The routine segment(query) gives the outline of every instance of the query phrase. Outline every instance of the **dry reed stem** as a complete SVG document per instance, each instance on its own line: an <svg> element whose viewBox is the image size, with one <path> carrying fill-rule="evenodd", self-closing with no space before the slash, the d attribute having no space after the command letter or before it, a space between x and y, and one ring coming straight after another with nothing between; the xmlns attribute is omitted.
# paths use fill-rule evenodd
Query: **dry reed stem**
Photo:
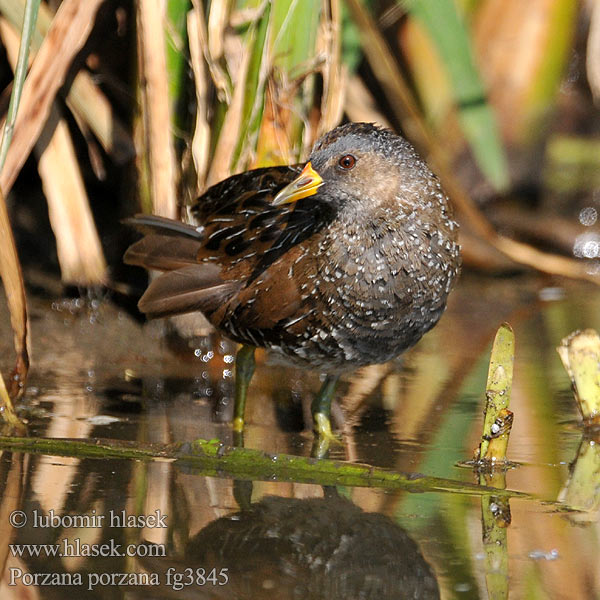
<svg viewBox="0 0 600 600"><path fill-rule="evenodd" d="M247 51L242 58L238 72L231 103L228 108L214 153L211 165L206 182L208 186L212 185L228 177L231 173L231 165L234 152L238 142L238 133L240 129L245 91L244 84L250 63L251 53Z"/></svg>
<svg viewBox="0 0 600 600"><path fill-rule="evenodd" d="M106 266L100 240L95 227L79 166L66 121L60 118L60 113L57 107L53 104L51 115L42 132L36 146L40 155L38 167L43 187L48 203L50 222L56 238L57 250L63 282L85 285L102 283L105 278ZM14 70L20 41L17 33L5 19L0 19L0 30L10 63Z"/></svg>
<svg viewBox="0 0 600 600"><path fill-rule="evenodd" d="M47 513L52 509L56 512L63 511L70 498L73 487L77 485L77 478L78 470L82 461L77 457L65 457L58 463L48 457L43 457L30 472L29 486L31 493L35 495L38 506ZM55 398L53 402L54 410L58 413L63 410L69 410L70 419L49 419L45 433L51 438L88 439L93 436L94 428L91 419L99 414L100 409L98 405L90 402L87 393L84 389L71 391L68 396L61 398ZM69 375L59 374L57 380L57 386L64 386ZM64 353L73 360L77 351L73 347Z"/></svg>
<svg viewBox="0 0 600 600"><path fill-rule="evenodd" d="M94 222L76 154L67 124L56 107L52 107L49 124L56 122L56 127L47 141L45 129L38 144L40 150L38 168L48 205L50 222L55 235L58 255L63 281L80 285L88 285L104 283L106 276L106 265L100 240Z"/></svg>
<svg viewBox="0 0 600 600"><path fill-rule="evenodd" d="M76 0L64 0L57 13L33 63L24 85L20 107L15 126L13 139L4 167L0 176L0 185L5 195L10 189L39 136L49 114L51 106L57 92L64 82L68 70L74 57L86 41L94 23L95 14L102 0L87 0L83 2Z"/></svg>
<svg viewBox="0 0 600 600"><path fill-rule="evenodd" d="M66 100L67 104L72 112L82 121L87 124L96 137L106 153L110 155L117 165L121 165L132 159L135 155L135 149L131 136L121 121L117 118L109 101L93 81L91 75L85 71L81 71L76 75Z"/></svg>
<svg viewBox="0 0 600 600"><path fill-rule="evenodd" d="M19 398L23 392L27 377L29 366L28 335L28 317L24 284L13 235L3 194L0 189L0 270L9 309L16 353L16 364L9 392L13 399ZM11 422L12 405L7 401L4 395L0 402L5 408L4 417Z"/></svg>
<svg viewBox="0 0 600 600"><path fill-rule="evenodd" d="M321 109L321 116L318 134L320 135L334 128L341 120L343 113L346 87L345 83L346 73L342 67L341 58L341 13L340 0L329 0L329 15L326 10L320 24L317 46L325 57L325 61L321 69L323 77L323 95Z"/></svg>
<svg viewBox="0 0 600 600"><path fill-rule="evenodd" d="M593 0L591 7L591 18L590 27L587 44L586 61L587 78L596 104L600 103L600 0Z"/></svg>
<svg viewBox="0 0 600 600"><path fill-rule="evenodd" d="M149 171L154 214L172 218L177 217L177 205L175 191L175 160L170 127L170 117L168 93L168 82L165 51L166 47L161 6L160 0L142 0L137 3L138 21L138 35L140 67L140 76L144 106L144 124L147 148L149 156Z"/></svg>
<svg viewBox="0 0 600 600"><path fill-rule="evenodd" d="M208 50L214 61L218 62L223 57L224 51L224 44L225 32L228 22L231 5L231 0L221 0L217 2L211 2L208 17Z"/></svg>
<svg viewBox="0 0 600 600"><path fill-rule="evenodd" d="M196 120L191 150L198 181L198 192L203 188L208 166L210 147L210 126L208 120L208 90L206 69L202 52L202 33L205 29L202 12L195 7L188 14L187 22L191 63L194 76L196 99Z"/></svg>
<svg viewBox="0 0 600 600"><path fill-rule="evenodd" d="M26 480L24 476L24 465L25 455L20 453L12 453L9 459L10 467L6 468L7 457L3 457L3 480L2 490L0 498L0 538L2 542L0 545L0 569L3 574L10 559L9 544L14 538L17 531L11 524L10 516L12 512L22 507L22 501L23 487Z"/></svg>
<svg viewBox="0 0 600 600"><path fill-rule="evenodd" d="M2 412L2 420L9 425L21 429L24 433L26 430L25 425L20 420L16 414L13 403L10 396L1 373L0 374L0 409Z"/></svg>
<svg viewBox="0 0 600 600"><path fill-rule="evenodd" d="M111 105L104 94L93 81L91 75L83 70L75 75L66 99L67 104L76 117L87 124L105 150L117 164L123 164L134 156L135 150L131 136L122 123L114 113ZM36 34L32 37L31 50L32 56L38 51L43 38L47 33L54 15L46 4L42 3L39 7L36 25ZM22 8L16 7L8 0L0 0L0 11L5 19L17 30L22 29L23 17Z"/></svg>
<svg viewBox="0 0 600 600"><path fill-rule="evenodd" d="M231 99L231 91L228 77L217 59L213 57L210 51L208 39L209 38L208 27L204 19L204 8L201 0L192 0L192 4L196 13L201 17L199 21L200 26L197 31L199 38L200 46L204 53L204 57L206 61L217 96L220 101L230 105Z"/></svg>

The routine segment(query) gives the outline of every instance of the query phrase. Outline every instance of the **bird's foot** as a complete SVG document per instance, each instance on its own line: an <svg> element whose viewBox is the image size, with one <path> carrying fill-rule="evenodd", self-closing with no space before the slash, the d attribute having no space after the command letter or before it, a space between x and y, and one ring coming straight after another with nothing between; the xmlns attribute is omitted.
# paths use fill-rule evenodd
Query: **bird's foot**
<svg viewBox="0 0 600 600"><path fill-rule="evenodd" d="M313 443L311 453L311 457L319 459L327 458L329 451L330 445L338 445L342 443L341 438L332 432L331 425L329 418L322 413L316 413L313 415L314 423L315 437Z"/></svg>
<svg viewBox="0 0 600 600"><path fill-rule="evenodd" d="M320 440L326 440L330 443L338 444L342 444L342 437L334 434L331 427L331 422L329 417L322 413L313 413L315 435L316 434Z"/></svg>

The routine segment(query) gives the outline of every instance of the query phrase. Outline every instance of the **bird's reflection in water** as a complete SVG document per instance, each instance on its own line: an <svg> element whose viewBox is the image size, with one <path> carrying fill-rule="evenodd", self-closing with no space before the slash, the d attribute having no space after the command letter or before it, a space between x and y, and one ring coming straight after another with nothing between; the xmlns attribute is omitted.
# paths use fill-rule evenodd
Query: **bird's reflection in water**
<svg viewBox="0 0 600 600"><path fill-rule="evenodd" d="M299 499L267 497L241 511L214 521L196 535L188 544L182 558L143 559L143 566L149 571L159 574L162 588L145 588L144 597L175 598L183 599L204 598L247 600L278 599L282 600L341 599L345 600L428 599L439 598L438 586L433 572L414 542L401 527L382 514L365 512L348 500L334 494L324 498ZM190 584L177 591L165 585L167 572L171 570L171 584L175 573L187 573L183 580L188 582L196 575L189 576L196 568L203 568L207 575L212 568L227 569L228 584L219 586L209 582L203 585Z"/></svg>

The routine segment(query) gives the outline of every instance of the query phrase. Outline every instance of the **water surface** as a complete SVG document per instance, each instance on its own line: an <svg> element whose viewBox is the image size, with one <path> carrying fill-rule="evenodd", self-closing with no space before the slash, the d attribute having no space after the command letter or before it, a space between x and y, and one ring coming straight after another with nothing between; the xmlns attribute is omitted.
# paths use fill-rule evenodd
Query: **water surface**
<svg viewBox="0 0 600 600"><path fill-rule="evenodd" d="M594 491L600 463L595 444L583 438L569 384L555 349L565 335L578 328L600 328L600 294L592 285L519 277L504 280L464 276L441 323L399 361L361 370L344 381L339 391L340 407L335 414L346 416L344 443L331 448L330 458L354 461L397 471L475 482L479 479L459 462L470 458L479 441L489 349L497 327L506 320L514 327L517 349L511 409L516 415L508 455L518 466L506 474L506 487L532 496L510 500L511 523L505 528L506 544L495 566L482 537L482 498L465 494L397 491L276 481L236 481L226 476L208 476L174 462L76 458L3 451L1 469L0 550L5 566L0 591L1 598L321 598L484 598L510 590L510 598L579 598L600 596L598 500L594 492L576 496L582 481ZM194 337L182 342L160 322L143 325L108 301L31 299L33 356L29 387L23 402L31 436L92 439L105 438L162 444L199 438L234 443L230 427L234 346L224 340L203 337L200 324ZM310 456L313 438L303 421L320 375L272 365L262 357L249 396L245 446L272 453ZM10 368L11 336L3 307L0 354L4 374ZM581 511L564 510L577 499ZM569 477L579 466L585 476Z"/></svg>

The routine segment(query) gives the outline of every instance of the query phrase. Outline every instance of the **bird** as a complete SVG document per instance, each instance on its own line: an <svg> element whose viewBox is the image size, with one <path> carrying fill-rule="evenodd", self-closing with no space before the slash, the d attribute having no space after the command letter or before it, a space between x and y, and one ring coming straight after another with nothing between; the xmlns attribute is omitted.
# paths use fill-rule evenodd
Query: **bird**
<svg viewBox="0 0 600 600"><path fill-rule="evenodd" d="M406 139L386 128L369 123L350 122L334 128L317 140L305 164L258 168L234 175L208 188L188 209L188 223L152 215L138 215L129 221L146 235L127 249L124 262L161 272L148 286L137 307L151 319L199 311L221 332L243 346L237 353L233 431L243 431L247 390L255 368L254 351L257 346L296 366L321 371L326 376L312 406L315 433L322 439L331 438L330 408L339 376L363 366L387 362L410 348L439 321L461 268L458 226L449 200L437 177Z"/></svg>

